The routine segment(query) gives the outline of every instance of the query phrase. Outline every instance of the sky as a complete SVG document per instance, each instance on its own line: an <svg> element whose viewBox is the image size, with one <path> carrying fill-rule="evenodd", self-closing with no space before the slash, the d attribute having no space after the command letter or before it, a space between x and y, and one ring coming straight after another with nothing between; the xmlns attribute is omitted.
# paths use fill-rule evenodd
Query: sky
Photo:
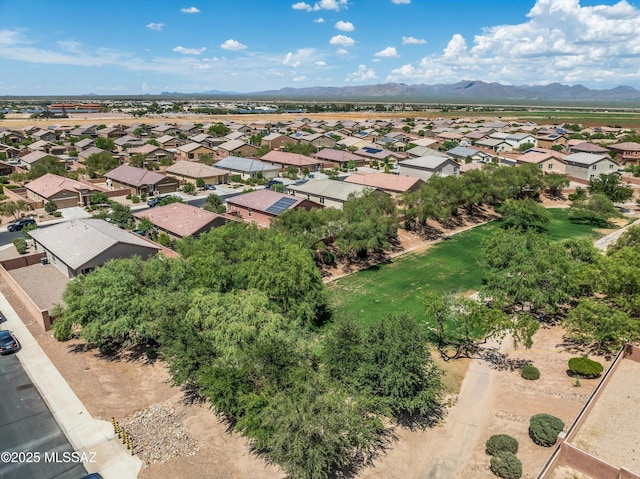
<svg viewBox="0 0 640 479"><path fill-rule="evenodd" d="M538 85L556 82L602 89L626 84L640 89L640 5L634 0L294 0L111 0L107 2L71 0L0 0L0 95L101 95L156 94L163 92L197 93L214 90L240 93L319 86L338 87L387 83L430 84L477 80L513 85Z"/></svg>

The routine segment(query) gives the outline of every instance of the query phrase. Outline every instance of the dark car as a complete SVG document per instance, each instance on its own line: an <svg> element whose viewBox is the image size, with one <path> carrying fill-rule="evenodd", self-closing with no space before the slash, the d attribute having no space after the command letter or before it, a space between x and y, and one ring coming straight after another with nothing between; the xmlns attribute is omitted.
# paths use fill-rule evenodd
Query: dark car
<svg viewBox="0 0 640 479"><path fill-rule="evenodd" d="M265 189L270 189L275 185L283 185L283 182L279 180L271 179L264 185Z"/></svg>
<svg viewBox="0 0 640 479"><path fill-rule="evenodd" d="M5 355L17 351L19 348L19 343L15 336L11 332L3 329L0 333L0 355Z"/></svg>
<svg viewBox="0 0 640 479"><path fill-rule="evenodd" d="M22 218L7 226L8 231L13 232L22 230L25 226L30 225L35 225L36 223L35 219L29 218Z"/></svg>
<svg viewBox="0 0 640 479"><path fill-rule="evenodd" d="M147 205L150 207L154 207L158 205L163 198L164 197L158 196L156 196L147 201Z"/></svg>
<svg viewBox="0 0 640 479"><path fill-rule="evenodd" d="M204 189L207 190L216 190L216 187L214 185L210 184L205 184Z"/></svg>

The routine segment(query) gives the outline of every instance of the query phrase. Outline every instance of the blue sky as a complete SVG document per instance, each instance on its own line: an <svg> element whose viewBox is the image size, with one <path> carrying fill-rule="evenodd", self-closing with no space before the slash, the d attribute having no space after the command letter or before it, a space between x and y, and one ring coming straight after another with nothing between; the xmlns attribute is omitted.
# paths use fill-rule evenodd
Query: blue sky
<svg viewBox="0 0 640 479"><path fill-rule="evenodd" d="M199 92L211 90L250 92L290 87L347 86L395 82L411 84L452 83L461 80L485 80L517 85L558 82L600 88L629 85L640 88L640 9L636 1L582 0L308 0L304 1L262 0L112 0L108 2L65 0L0 0L0 95L153 94L164 91Z"/></svg>

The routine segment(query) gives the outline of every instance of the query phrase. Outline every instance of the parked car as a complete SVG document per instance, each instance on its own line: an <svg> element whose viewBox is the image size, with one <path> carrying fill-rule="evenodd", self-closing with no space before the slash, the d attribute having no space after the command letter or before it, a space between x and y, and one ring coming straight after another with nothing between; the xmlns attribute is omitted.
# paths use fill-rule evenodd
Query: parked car
<svg viewBox="0 0 640 479"><path fill-rule="evenodd" d="M282 185L283 183L281 180L271 179L264 185L265 189L271 189L274 185L278 184Z"/></svg>
<svg viewBox="0 0 640 479"><path fill-rule="evenodd" d="M13 232L22 230L25 226L30 225L35 225L36 223L35 219L29 218L22 218L7 226L8 231Z"/></svg>
<svg viewBox="0 0 640 479"><path fill-rule="evenodd" d="M15 352L19 349L19 343L16 337L11 332L3 329L0 333L0 355L5 355L10 353Z"/></svg>
<svg viewBox="0 0 640 479"><path fill-rule="evenodd" d="M150 207L154 207L158 205L163 198L162 196L157 196L148 200L147 205Z"/></svg>
<svg viewBox="0 0 640 479"><path fill-rule="evenodd" d="M216 190L216 187L214 185L210 184L205 184L205 185L204 189L207 190Z"/></svg>

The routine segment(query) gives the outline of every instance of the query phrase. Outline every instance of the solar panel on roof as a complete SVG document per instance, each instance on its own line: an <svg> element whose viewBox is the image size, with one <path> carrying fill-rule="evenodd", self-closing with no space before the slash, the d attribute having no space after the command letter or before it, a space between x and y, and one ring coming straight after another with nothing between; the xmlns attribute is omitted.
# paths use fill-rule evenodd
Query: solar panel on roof
<svg viewBox="0 0 640 479"><path fill-rule="evenodd" d="M368 153L373 154L379 153L379 152L383 151L383 150L370 147L366 147L362 148Z"/></svg>
<svg viewBox="0 0 640 479"><path fill-rule="evenodd" d="M277 215L281 214L282 212L290 207L298 201L295 198L283 197L267 208L266 207L266 212L268 212Z"/></svg>

